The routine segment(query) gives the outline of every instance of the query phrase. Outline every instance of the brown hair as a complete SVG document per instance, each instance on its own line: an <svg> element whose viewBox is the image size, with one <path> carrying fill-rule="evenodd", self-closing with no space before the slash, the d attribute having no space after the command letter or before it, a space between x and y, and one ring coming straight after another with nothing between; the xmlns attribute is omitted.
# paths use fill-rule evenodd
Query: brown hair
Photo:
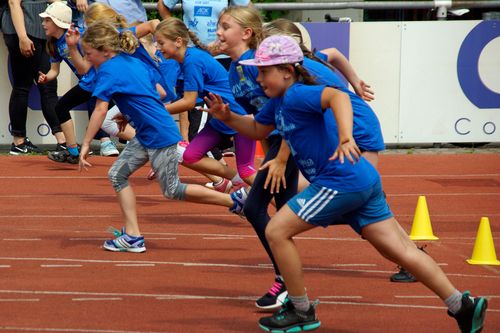
<svg viewBox="0 0 500 333"><path fill-rule="evenodd" d="M190 31L186 26L183 21L174 17L170 17L160 22L156 28L155 33L160 35L170 40L175 41L179 36L187 47L190 41L196 46L208 52L208 49L199 39L194 32Z"/></svg>
<svg viewBox="0 0 500 333"><path fill-rule="evenodd" d="M130 54L134 52L139 45L139 43L137 39L131 31L127 30L120 32L110 22L98 21L89 26L82 37L82 42L99 51L109 50L115 52L125 52Z"/></svg>
<svg viewBox="0 0 500 333"><path fill-rule="evenodd" d="M248 28L252 29L252 36L248 43L248 47L255 50L264 38L263 21L261 17L260 12L256 9L252 7L240 6L230 6L223 10L219 16L219 20L224 15L229 15L244 29Z"/></svg>
<svg viewBox="0 0 500 333"><path fill-rule="evenodd" d="M111 7L99 2L95 2L89 6L84 15L85 23L89 26L97 21L107 21L115 25L120 28L125 28L130 27L125 17L119 14Z"/></svg>

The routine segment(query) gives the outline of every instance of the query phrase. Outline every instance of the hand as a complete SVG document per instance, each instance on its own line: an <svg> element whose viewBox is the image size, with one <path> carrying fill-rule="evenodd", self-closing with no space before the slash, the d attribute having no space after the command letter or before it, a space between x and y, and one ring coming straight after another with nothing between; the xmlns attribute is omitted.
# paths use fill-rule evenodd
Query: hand
<svg viewBox="0 0 500 333"><path fill-rule="evenodd" d="M76 6L79 12L85 12L88 8L88 4L87 0L76 0Z"/></svg>
<svg viewBox="0 0 500 333"><path fill-rule="evenodd" d="M367 84L362 80L361 79L357 85L353 87L357 95L361 97L364 100L369 102L370 101L374 100L374 92L371 88L371 86Z"/></svg>
<svg viewBox="0 0 500 333"><path fill-rule="evenodd" d="M67 31L65 37L66 45L67 43L68 47L73 47L77 46L80 38L80 31L77 29L75 29L73 22L70 27Z"/></svg>
<svg viewBox="0 0 500 333"><path fill-rule="evenodd" d="M224 103L220 95L211 93L210 92L208 96L204 98L206 105L210 108L203 111L206 111L218 120L225 121L229 120L231 116L231 112L229 108L229 105Z"/></svg>
<svg viewBox="0 0 500 333"><path fill-rule="evenodd" d="M216 40L208 45L208 48L212 56L216 56L222 54L222 52L220 49L220 40L216 39L218 40Z"/></svg>
<svg viewBox="0 0 500 333"><path fill-rule="evenodd" d="M27 36L23 38L20 38L19 41L19 46L21 54L26 58L31 57L34 55L35 47L33 42Z"/></svg>
<svg viewBox="0 0 500 333"><path fill-rule="evenodd" d="M47 83L48 79L47 81L47 75L40 71L38 72L39 76L37 82L39 84L43 84Z"/></svg>
<svg viewBox="0 0 500 333"><path fill-rule="evenodd" d="M79 169L80 173L83 169L86 171L88 171L88 167L90 167L92 166L87 160L89 154L90 148L89 144L84 143L81 147L79 162Z"/></svg>
<svg viewBox="0 0 500 333"><path fill-rule="evenodd" d="M269 184L271 184L270 190L270 194L279 193L281 185L286 190L286 177L285 179L286 162L276 158L266 162L266 163L259 168L259 171L267 168L268 172L264 186L264 190L268 188Z"/></svg>
<svg viewBox="0 0 500 333"><path fill-rule="evenodd" d="M356 144L354 139L352 137L342 141L337 148L335 152L328 160L334 160L338 158L340 163L344 163L344 158L346 158L353 164L358 161L361 155L361 152L359 148Z"/></svg>
<svg viewBox="0 0 500 333"><path fill-rule="evenodd" d="M113 116L112 120L114 120L117 124L120 132L123 132L125 129L128 123L128 120L120 113L119 113L114 116Z"/></svg>

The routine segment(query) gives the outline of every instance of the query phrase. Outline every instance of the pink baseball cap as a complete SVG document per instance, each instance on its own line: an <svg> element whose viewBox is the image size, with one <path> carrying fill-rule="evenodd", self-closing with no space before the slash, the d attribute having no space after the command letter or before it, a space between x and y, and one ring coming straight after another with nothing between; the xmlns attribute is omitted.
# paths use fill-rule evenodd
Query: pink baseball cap
<svg viewBox="0 0 500 333"><path fill-rule="evenodd" d="M263 40L256 51L254 59L244 60L238 62L243 65L258 66L268 66L282 64L294 64L303 61L304 57L301 49L297 42L291 37L283 35L273 35Z"/></svg>

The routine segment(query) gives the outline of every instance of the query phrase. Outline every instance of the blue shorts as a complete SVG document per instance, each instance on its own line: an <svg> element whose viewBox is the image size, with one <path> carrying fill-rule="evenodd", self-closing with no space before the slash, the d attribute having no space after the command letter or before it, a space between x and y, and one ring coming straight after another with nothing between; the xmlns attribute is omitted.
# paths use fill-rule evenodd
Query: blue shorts
<svg viewBox="0 0 500 333"><path fill-rule="evenodd" d="M306 222L313 225L326 227L330 225L349 224L357 233L361 234L362 228L370 224L385 220L393 216L385 198L380 181L377 181L372 187L366 190L358 192L342 192L312 183L302 192L294 196L288 203L288 205L294 213Z"/></svg>

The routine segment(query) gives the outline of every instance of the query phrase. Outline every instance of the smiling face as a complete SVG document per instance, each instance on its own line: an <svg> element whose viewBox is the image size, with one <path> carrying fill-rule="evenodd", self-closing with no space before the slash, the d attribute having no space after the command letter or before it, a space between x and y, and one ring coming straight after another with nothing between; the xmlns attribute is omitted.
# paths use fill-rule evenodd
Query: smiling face
<svg viewBox="0 0 500 333"><path fill-rule="evenodd" d="M238 58L244 51L248 49L248 41L252 36L252 30L248 28L245 29L239 24L236 21L232 16L227 14L223 14L219 19L217 32L217 36L220 42L220 50L224 53L228 55L232 58L234 57Z"/></svg>
<svg viewBox="0 0 500 333"><path fill-rule="evenodd" d="M288 88L290 86L295 82L295 78L291 71L293 70L292 64L286 67L276 66L266 66L258 67L259 73L257 77L257 82L261 85L262 89L267 96L271 98L283 96Z"/></svg>
<svg viewBox="0 0 500 333"><path fill-rule="evenodd" d="M163 56L167 59L173 59L177 60L179 53L180 46L182 45L182 40L179 36L175 41L170 40L158 32L155 36L157 50L161 52Z"/></svg>

